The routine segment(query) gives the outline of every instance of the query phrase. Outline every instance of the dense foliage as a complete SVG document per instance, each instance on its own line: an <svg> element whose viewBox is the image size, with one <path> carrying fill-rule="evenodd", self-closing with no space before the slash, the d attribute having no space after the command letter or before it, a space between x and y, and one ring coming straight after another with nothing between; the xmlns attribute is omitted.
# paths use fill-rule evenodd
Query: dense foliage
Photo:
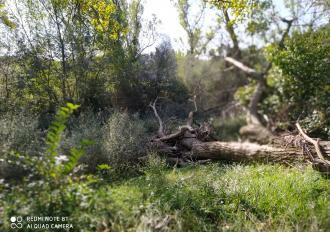
<svg viewBox="0 0 330 232"><path fill-rule="evenodd" d="M305 121L309 131L315 132L324 136L329 137L329 131L330 122L328 119L330 115L329 107L330 97L330 80L329 76L330 68L330 39L330 27L326 26L315 31L309 31L302 33L294 33L292 37L285 42L285 50L279 52L276 48L271 52L275 64L280 68L281 72L280 76L275 80L275 84L281 99L282 107L287 107L288 113L292 120L300 119Z"/></svg>

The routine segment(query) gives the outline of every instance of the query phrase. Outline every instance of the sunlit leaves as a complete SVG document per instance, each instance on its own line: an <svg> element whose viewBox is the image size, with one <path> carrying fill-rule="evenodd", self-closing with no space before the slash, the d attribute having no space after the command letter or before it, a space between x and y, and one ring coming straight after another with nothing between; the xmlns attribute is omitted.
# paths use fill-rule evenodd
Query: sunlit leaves
<svg viewBox="0 0 330 232"><path fill-rule="evenodd" d="M283 72L283 91L285 99L294 107L294 111L289 112L292 114L295 113L295 117L311 117L315 115L314 111L318 111L319 113L326 114L328 119L330 114L329 110L330 94L330 80L329 76L330 70L330 29L329 25L316 31L311 31L304 33L297 33L285 42L285 50L279 49L275 46L269 46L267 50L271 59ZM330 125L329 119L327 124ZM309 120L314 122L317 120Z"/></svg>
<svg viewBox="0 0 330 232"><path fill-rule="evenodd" d="M120 19L120 15L116 5L112 1L102 0L95 1L89 0L79 0L82 12L90 19L91 24L100 37L113 40L118 40L120 35L125 32L124 27Z"/></svg>
<svg viewBox="0 0 330 232"><path fill-rule="evenodd" d="M2 0L1 2L0 0L0 22L7 26L7 27L15 29L17 25L11 20L9 18L5 9L5 5Z"/></svg>
<svg viewBox="0 0 330 232"><path fill-rule="evenodd" d="M254 0L209 0L208 2L213 5L220 9L226 10L230 10L232 13L234 17L233 20L234 21L241 19L252 12L252 11L256 6L258 1Z"/></svg>

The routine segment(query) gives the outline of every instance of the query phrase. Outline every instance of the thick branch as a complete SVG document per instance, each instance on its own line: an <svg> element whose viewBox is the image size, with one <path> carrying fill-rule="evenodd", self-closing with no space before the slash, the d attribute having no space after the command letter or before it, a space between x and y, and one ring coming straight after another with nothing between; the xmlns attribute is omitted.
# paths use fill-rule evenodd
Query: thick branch
<svg viewBox="0 0 330 232"><path fill-rule="evenodd" d="M266 73L258 72L255 70L245 65L239 61L235 60L235 59L230 57L226 57L225 60L229 62L241 70L248 76L258 82L255 90L251 98L249 106L249 110L247 120L250 125L250 123L255 124L262 125L262 124L259 118L258 111L258 105L261 100L262 96L262 94L264 91L266 87L265 77ZM271 65L269 68L270 69Z"/></svg>
<svg viewBox="0 0 330 232"><path fill-rule="evenodd" d="M181 137L185 134L186 131L191 131L191 132L194 130L190 130L193 128L186 126L182 126L184 127L180 127L180 130L176 132L169 135L165 135L160 137L161 138L159 138L155 140L166 142L164 141L168 141L180 138Z"/></svg>
<svg viewBox="0 0 330 232"><path fill-rule="evenodd" d="M237 67L238 68L246 74L251 78L257 80L259 80L263 78L264 74L253 69L245 65L239 61L231 57L226 57L225 60L230 63Z"/></svg>
<svg viewBox="0 0 330 232"><path fill-rule="evenodd" d="M240 59L241 57L241 51L239 47L239 43L238 40L237 35L234 29L234 25L232 24L232 20L231 20L227 9L224 9L223 12L224 17L226 25L226 29L229 34L230 37L233 43L234 53L235 54L233 54L235 58Z"/></svg>
<svg viewBox="0 0 330 232"><path fill-rule="evenodd" d="M250 122L247 123L249 123L262 125L262 123L260 121L258 111L258 104L261 102L262 96L263 93L266 88L266 83L265 79L260 79L257 84L256 88L251 98L249 105L249 118Z"/></svg>
<svg viewBox="0 0 330 232"><path fill-rule="evenodd" d="M282 36L281 40L280 40L278 45L280 49L283 49L284 47L284 41L285 39L288 35L292 26L292 24L295 20L296 19L287 20L289 19L281 18L282 22L286 23L287 25L287 27Z"/></svg>
<svg viewBox="0 0 330 232"><path fill-rule="evenodd" d="M194 143L193 148L192 146L193 157L200 158L206 158L218 160L225 160L239 162L258 162L256 161L265 162L293 162L298 161L304 159L303 154L294 148L286 148L275 147L267 145L257 145L259 144L244 142L246 143L234 142L222 142L200 142Z"/></svg>

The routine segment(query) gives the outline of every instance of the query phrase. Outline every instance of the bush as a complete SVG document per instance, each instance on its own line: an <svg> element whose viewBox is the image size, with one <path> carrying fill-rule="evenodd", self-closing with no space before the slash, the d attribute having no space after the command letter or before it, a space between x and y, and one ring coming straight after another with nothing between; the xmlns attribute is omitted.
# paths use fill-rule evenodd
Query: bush
<svg viewBox="0 0 330 232"><path fill-rule="evenodd" d="M329 75L330 69L329 61L330 51L330 26L329 24L314 31L309 31L302 33L294 33L292 37L285 42L285 49L279 50L275 47L270 46L268 50L275 64L279 67L283 74L282 78L277 79L276 87L281 100L280 104L286 104L290 107L288 113L292 121L299 119L304 121L303 126L309 129L311 134L320 137L329 137L330 134L328 130L330 125L329 117L330 113L329 109L330 95Z"/></svg>
<svg viewBox="0 0 330 232"><path fill-rule="evenodd" d="M71 147L82 139L86 139L94 141L94 144L86 148L85 154L81 159L81 163L87 164L89 171L95 171L98 165L103 164L107 164L114 170L123 168L128 165L136 163L138 158L145 153L145 144L147 141L147 130L144 122L136 115L129 115L128 113L115 111L107 117L103 115L87 111L81 114L79 118L73 123L63 142L62 146L64 151Z"/></svg>
<svg viewBox="0 0 330 232"><path fill-rule="evenodd" d="M40 152L40 145L42 142L41 138L42 132L38 128L38 122L35 116L30 114L27 114L23 112L18 112L11 114L1 115L0 122L0 154L9 150L14 150L20 152L30 153L35 153Z"/></svg>
<svg viewBox="0 0 330 232"><path fill-rule="evenodd" d="M10 179L14 178L15 179L20 178L24 173L22 169L8 163L5 158L6 154L13 152L28 154L31 156L35 156L41 154L43 151L43 142L42 138L43 132L38 129L38 122L34 116L23 112L16 112L12 114L9 113L1 116L0 121L0 178Z"/></svg>
<svg viewBox="0 0 330 232"><path fill-rule="evenodd" d="M103 125L106 117L100 114L97 114L89 110L87 110L80 114L79 118L76 118L71 121L71 124L63 139L62 145L63 151L67 151L68 149L76 144L83 139L87 139L93 141L94 143L86 148L84 156L80 160L81 163L87 164L89 171L95 171L95 168L100 164L108 162L105 158L104 152L102 148L103 140Z"/></svg>
<svg viewBox="0 0 330 232"><path fill-rule="evenodd" d="M145 145L147 141L146 128L145 130L144 122L138 118L138 115L131 116L126 113L114 112L108 120L106 124L102 129L103 135L102 141L103 153L108 164L112 167L118 167L133 163L137 161L138 157L145 153Z"/></svg>
<svg viewBox="0 0 330 232"><path fill-rule="evenodd" d="M88 180L81 184L77 184L72 177L73 172L80 157L83 155L85 146L91 143L87 140L81 140L79 146L71 147L65 157L59 154L59 150L63 132L66 128L66 124L70 115L80 106L69 103L64 107L61 107L56 115L54 120L51 124L46 137L46 151L39 157L32 157L28 155L16 153L11 153L6 157L10 161L23 169L29 169L29 175L16 185L15 183L12 185L8 184L0 185L2 192L0 199L1 216L8 218L12 215L43 215L64 216L71 215L74 210L82 203L88 192L85 190L85 197L81 194L75 194L91 182ZM3 202L14 202L18 203L17 207L11 207ZM9 228L8 221L0 222L5 229ZM27 228L27 220L21 222L26 225L24 231L32 231Z"/></svg>

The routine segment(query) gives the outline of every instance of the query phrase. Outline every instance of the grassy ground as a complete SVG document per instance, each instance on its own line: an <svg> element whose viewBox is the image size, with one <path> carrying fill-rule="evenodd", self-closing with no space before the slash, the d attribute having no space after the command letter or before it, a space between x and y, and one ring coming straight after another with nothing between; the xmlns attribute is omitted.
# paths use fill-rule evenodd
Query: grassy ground
<svg viewBox="0 0 330 232"><path fill-rule="evenodd" d="M330 231L330 181L325 179L310 168L297 169L280 166L262 165L241 166L243 165L226 166L218 164L211 164L203 166L195 166L179 169L167 169L162 162L156 160L151 162L148 168L143 169L144 175L108 184L103 184L93 189L80 185L78 193L83 196L71 212L70 219L74 224L76 230L85 231ZM20 202L25 202L20 197Z"/></svg>
<svg viewBox="0 0 330 232"><path fill-rule="evenodd" d="M159 171L153 170L143 177L130 180L109 189L110 195L114 203L118 217L115 223L120 231L130 228L135 229L154 231L158 229L173 231L255 231L322 231L330 230L330 182L324 179L311 169L301 170L279 166L268 166L264 165L250 166L222 166L214 164L212 165L192 167L178 170Z"/></svg>

